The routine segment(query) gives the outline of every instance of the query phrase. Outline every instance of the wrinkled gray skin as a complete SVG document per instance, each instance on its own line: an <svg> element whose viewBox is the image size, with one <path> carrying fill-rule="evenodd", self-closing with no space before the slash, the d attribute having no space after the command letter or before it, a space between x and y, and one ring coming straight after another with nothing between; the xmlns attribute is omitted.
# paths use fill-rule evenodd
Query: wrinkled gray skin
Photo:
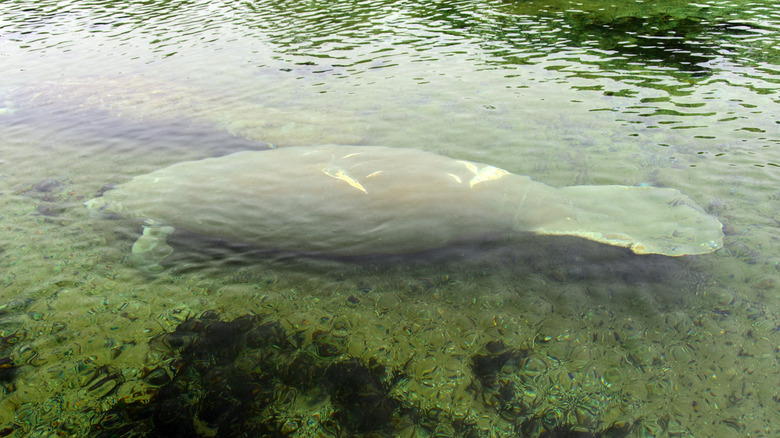
<svg viewBox="0 0 780 438"><path fill-rule="evenodd" d="M572 235L612 245L627 247L637 254L655 253L673 256L713 252L722 246L721 224L679 191L671 189L612 186L578 186L558 189L489 165L458 160L418 150L380 147L326 145L242 152L221 157L181 163L132 179L86 204L92 209L155 220L147 225L140 248L156 248L155 239L163 239L170 229L154 231L160 223L208 236L214 236L267 248L345 255L407 253L444 246L459 241L492 238L520 232L555 235ZM133 252L137 260L149 253L148 265L155 269L168 252L163 241L157 250Z"/></svg>

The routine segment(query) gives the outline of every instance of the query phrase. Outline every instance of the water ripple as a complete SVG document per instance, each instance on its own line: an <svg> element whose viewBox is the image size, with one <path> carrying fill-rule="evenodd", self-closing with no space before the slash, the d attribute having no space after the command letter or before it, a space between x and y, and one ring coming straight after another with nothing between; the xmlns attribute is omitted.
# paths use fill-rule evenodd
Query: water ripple
<svg viewBox="0 0 780 438"><path fill-rule="evenodd" d="M711 4L685 4L658 9L635 2L604 9L602 2L577 2L561 1L509 3L494 1L423 2L375 0L331 2L311 1L282 1L208 2L195 0L174 2L123 2L121 6L109 1L75 2L38 2L33 10L23 1L7 2L2 20L3 39L19 42L33 50L56 45L74 46L80 43L73 35L99 34L131 44L146 44L167 55L187 46L223 44L239 37L229 30L237 29L257 44L270 44L278 59L293 66L316 64L326 70L364 65L351 74L370 68L454 56L482 64L505 67L539 62L546 57L574 49L584 50L582 65L596 65L608 72L641 70L682 81L711 76L718 64L728 61L739 65L759 59L778 65L777 33L780 18L770 2L756 2L743 6Z"/></svg>
<svg viewBox="0 0 780 438"><path fill-rule="evenodd" d="M322 86L328 77L348 79L350 85L369 87L394 76L409 76L418 84L428 84L446 76L454 79L471 73L507 88L522 89L546 83L561 84L582 94L591 111L616 111L626 122L656 127L668 124L691 130L715 124L763 144L776 144L777 113L771 110L780 102L780 15L772 0L726 3L710 0L697 3L669 2L662 8L643 2L622 2L551 0L531 2L505 2L500 0L410 1L372 0L330 1L289 0L121 2L102 0L72 2L40 1L33 7L25 0L6 1L0 19L0 45L27 53L57 53L72 56L71 65L93 62L96 70L106 68L102 56L119 56L128 59L127 70L173 58L186 58L191 63L209 64L211 53L230 52L243 63L308 80L314 86ZM745 97L743 91L751 95L750 102L734 102Z"/></svg>

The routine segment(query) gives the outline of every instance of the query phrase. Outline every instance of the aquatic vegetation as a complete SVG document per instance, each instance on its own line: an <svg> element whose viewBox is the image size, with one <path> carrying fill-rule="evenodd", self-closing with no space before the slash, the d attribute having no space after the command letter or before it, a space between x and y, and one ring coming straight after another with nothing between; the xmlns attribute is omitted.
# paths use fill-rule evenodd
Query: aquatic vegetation
<svg viewBox="0 0 780 438"><path fill-rule="evenodd" d="M32 302L32 300L24 297L17 297L0 305L0 396L5 396L14 391L13 381L19 370L17 363L21 355L13 355L14 350L24 352L26 344L28 340L28 334L24 327L25 318L20 315Z"/></svg>
<svg viewBox="0 0 780 438"><path fill-rule="evenodd" d="M148 395L138 400L122 399L94 421L91 436L159 437L224 436L343 436L413 436L416 432L432 436L482 436L485 427L498 427L523 436L621 436L635 427L649 427L640 419L632 420L624 414L639 402L607 385L599 373L586 368L569 370L561 363L533 350L510 347L499 341L490 341L469 361L468 392L473 411L460 413L447 407L425 408L418 401L427 391L439 391L436 379L418 387L406 385L411 380L419 380L448 367L445 361L415 361L413 356L404 368L392 370L375 359L358 359L345 352L336 330L316 330L307 340L271 318L249 315L223 322L217 312L208 312L179 324L174 331L156 336L149 345L161 355L162 365L146 370L141 379ZM82 385L89 396L101 398L113 390L120 378L110 367L85 368ZM496 416L489 426L481 421L478 412L494 412ZM589 361L582 352L573 351L582 364Z"/></svg>
<svg viewBox="0 0 780 438"><path fill-rule="evenodd" d="M301 429L348 431L355 433L389 430L401 403L386 394L390 384L383 367L375 363L364 364L345 356L336 356L335 351L326 346L324 332L315 332L313 342L306 348L301 348L303 340L284 330L279 323L258 317L246 316L227 322L220 321L216 313L210 312L179 325L174 332L164 334L152 340L152 346L170 357L165 368L157 367L148 371L142 378L147 385L157 388L146 402L119 403L95 425L95 436L147 436L186 437L216 434L220 436L242 434L257 436L279 436L288 435Z"/></svg>
<svg viewBox="0 0 780 438"><path fill-rule="evenodd" d="M520 350L508 348L499 342L490 342L485 347L485 351L472 358L472 366L479 383L474 387L486 405L491 407L504 419L514 425L514 430L522 436L540 437L559 436L618 436L619 431L632 429L634 421L628 419L624 413L635 400L611 390L601 375L586 368L582 371L570 370L561 363L529 350Z"/></svg>

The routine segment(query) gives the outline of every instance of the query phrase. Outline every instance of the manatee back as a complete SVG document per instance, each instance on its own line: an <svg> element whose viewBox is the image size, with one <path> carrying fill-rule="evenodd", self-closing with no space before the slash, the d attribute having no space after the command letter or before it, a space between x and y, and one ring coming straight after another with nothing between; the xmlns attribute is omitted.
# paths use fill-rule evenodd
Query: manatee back
<svg viewBox="0 0 780 438"><path fill-rule="evenodd" d="M433 248L457 241L512 231L515 209L513 202L515 188L531 180L493 167L453 159L417 150L380 147L333 146L295 147L257 152L241 152L222 157L181 163L136 178L104 194L105 204L139 218L152 218L202 235L222 237L263 247L342 254L400 253Z"/></svg>

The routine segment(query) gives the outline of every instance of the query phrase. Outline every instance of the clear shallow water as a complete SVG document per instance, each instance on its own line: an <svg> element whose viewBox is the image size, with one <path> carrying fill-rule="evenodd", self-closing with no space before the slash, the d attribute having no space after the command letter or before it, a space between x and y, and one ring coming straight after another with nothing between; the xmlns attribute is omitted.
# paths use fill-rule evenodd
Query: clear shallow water
<svg viewBox="0 0 780 438"><path fill-rule="evenodd" d="M617 7L598 2L315 3L229 2L5 2L0 17L0 52L3 68L0 123L1 265L3 388L0 416L5 436L47 436L52 434L153 436L178 431L304 436L345 434L510 436L579 431L647 436L770 436L778 426L777 381L779 221L778 13L771 2L636 2ZM509 244L447 249L410 257L347 260L279 254L179 233L171 241L176 250L163 274L148 276L123 264L140 226L131 220L92 220L80 204L108 187L172 163L250 149L331 142L412 147L492 164L555 186L579 184L646 184L679 188L724 222L725 247L713 255L686 258L634 257L614 249L572 240L530 238ZM263 320L219 325L249 313L261 315ZM160 419L160 411L182 412L181 418ZM253 342L258 331L273 342ZM376 406L373 416L356 405ZM239 388L263 386L247 395Z"/></svg>

